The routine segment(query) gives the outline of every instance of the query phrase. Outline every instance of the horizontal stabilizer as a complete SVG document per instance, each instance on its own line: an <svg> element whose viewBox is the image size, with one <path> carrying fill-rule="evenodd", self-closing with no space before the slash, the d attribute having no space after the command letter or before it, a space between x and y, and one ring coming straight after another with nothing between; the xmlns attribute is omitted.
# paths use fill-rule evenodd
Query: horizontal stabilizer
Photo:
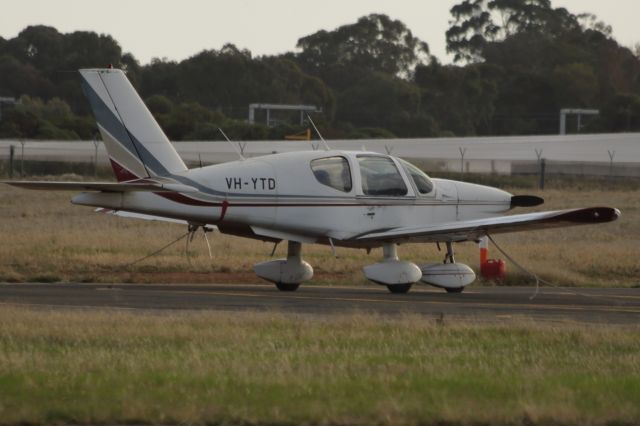
<svg viewBox="0 0 640 426"><path fill-rule="evenodd" d="M488 234L506 233L542 229L565 227L579 225L604 223L616 220L621 214L618 209L605 207L590 208L532 213L443 223L419 227L404 227L361 235L355 239L361 241L400 242L404 241L421 242L434 241L458 241L475 240Z"/></svg>
<svg viewBox="0 0 640 426"><path fill-rule="evenodd" d="M167 192L190 193L199 192L196 188L178 183L160 182L148 179L138 180L118 183L112 182L67 182L45 181L1 181L3 183L22 188L38 190L61 190L84 191L123 192Z"/></svg>
<svg viewBox="0 0 640 426"><path fill-rule="evenodd" d="M104 208L98 208L94 211L101 213L120 217L144 220L151 221L158 221L177 224L188 225L192 225L194 224L184 220L177 219L161 216L153 215L131 212L123 210L116 210ZM210 232L219 229L214 225L203 225L197 224L202 227L208 232Z"/></svg>

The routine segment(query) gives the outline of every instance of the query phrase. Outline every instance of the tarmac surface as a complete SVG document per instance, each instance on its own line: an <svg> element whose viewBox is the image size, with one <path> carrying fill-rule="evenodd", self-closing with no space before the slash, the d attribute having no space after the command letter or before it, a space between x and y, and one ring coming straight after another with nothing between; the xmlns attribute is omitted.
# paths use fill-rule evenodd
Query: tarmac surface
<svg viewBox="0 0 640 426"><path fill-rule="evenodd" d="M440 318L444 317L483 321L507 321L511 319L526 319L563 322L640 325L640 289L588 289L544 288L532 299L535 289L530 287L470 287L460 294L448 294L441 290L416 284L409 294L399 295L389 293L386 288L375 286L344 287L307 285L292 293L277 291L274 286L265 284L212 284L202 285L180 284L56 284L21 283L17 284L0 284L0 306L24 306L48 308L87 308L141 310L175 310L260 311L320 315L343 314L362 312L384 315L416 314Z"/></svg>

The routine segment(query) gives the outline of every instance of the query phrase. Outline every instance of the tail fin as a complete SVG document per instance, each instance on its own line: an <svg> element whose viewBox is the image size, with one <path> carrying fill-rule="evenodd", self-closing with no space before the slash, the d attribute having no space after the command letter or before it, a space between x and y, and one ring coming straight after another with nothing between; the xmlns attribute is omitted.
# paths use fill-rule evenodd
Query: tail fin
<svg viewBox="0 0 640 426"><path fill-rule="evenodd" d="M186 166L123 72L117 69L84 69L79 71L83 79L83 89L90 102L93 111L113 168L118 181L122 181L146 177L165 176L188 170Z"/></svg>

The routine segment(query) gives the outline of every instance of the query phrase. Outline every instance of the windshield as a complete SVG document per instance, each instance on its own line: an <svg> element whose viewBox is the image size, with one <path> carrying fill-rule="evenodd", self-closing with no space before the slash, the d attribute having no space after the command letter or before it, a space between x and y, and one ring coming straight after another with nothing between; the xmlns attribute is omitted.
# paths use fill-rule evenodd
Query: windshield
<svg viewBox="0 0 640 426"><path fill-rule="evenodd" d="M428 194L432 192L434 187L433 183L427 175L421 170L417 167L408 162L400 159L400 161L405 170L411 177L414 182L417 189L420 194L424 195Z"/></svg>

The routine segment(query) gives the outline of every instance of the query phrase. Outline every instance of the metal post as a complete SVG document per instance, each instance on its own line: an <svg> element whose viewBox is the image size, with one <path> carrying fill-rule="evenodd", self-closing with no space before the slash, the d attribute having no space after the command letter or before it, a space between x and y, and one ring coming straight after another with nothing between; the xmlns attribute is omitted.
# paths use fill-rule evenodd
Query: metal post
<svg viewBox="0 0 640 426"><path fill-rule="evenodd" d="M11 144L10 148L9 167L9 178L12 179L13 177L13 173L14 167L13 162L14 164L15 146Z"/></svg>
<svg viewBox="0 0 640 426"><path fill-rule="evenodd" d="M24 177L24 148L25 142L24 140L20 140L21 146L21 174L20 172L21 178Z"/></svg>
<svg viewBox="0 0 640 426"><path fill-rule="evenodd" d="M464 173L464 157L466 153L467 149L465 146L465 148L459 147L459 151L461 155L461 173Z"/></svg>
<svg viewBox="0 0 640 426"><path fill-rule="evenodd" d="M582 124L581 123L581 113L578 113L577 116L577 132L580 133L581 133Z"/></svg>
<svg viewBox="0 0 640 426"><path fill-rule="evenodd" d="M616 152L615 150L608 150L608 154L610 159L609 176L611 177L613 174L613 164Z"/></svg>
<svg viewBox="0 0 640 426"><path fill-rule="evenodd" d="M540 161L540 168L539 185L539 189L544 190L545 182L545 177L546 161L543 157Z"/></svg>
<svg viewBox="0 0 640 426"><path fill-rule="evenodd" d="M97 172L98 154L98 148L99 142L97 138L97 135L94 135L93 141L94 147L94 178L98 179L97 178Z"/></svg>
<svg viewBox="0 0 640 426"><path fill-rule="evenodd" d="M535 150L538 161L539 163L540 161L542 156L543 150L544 149L538 149L536 148Z"/></svg>

